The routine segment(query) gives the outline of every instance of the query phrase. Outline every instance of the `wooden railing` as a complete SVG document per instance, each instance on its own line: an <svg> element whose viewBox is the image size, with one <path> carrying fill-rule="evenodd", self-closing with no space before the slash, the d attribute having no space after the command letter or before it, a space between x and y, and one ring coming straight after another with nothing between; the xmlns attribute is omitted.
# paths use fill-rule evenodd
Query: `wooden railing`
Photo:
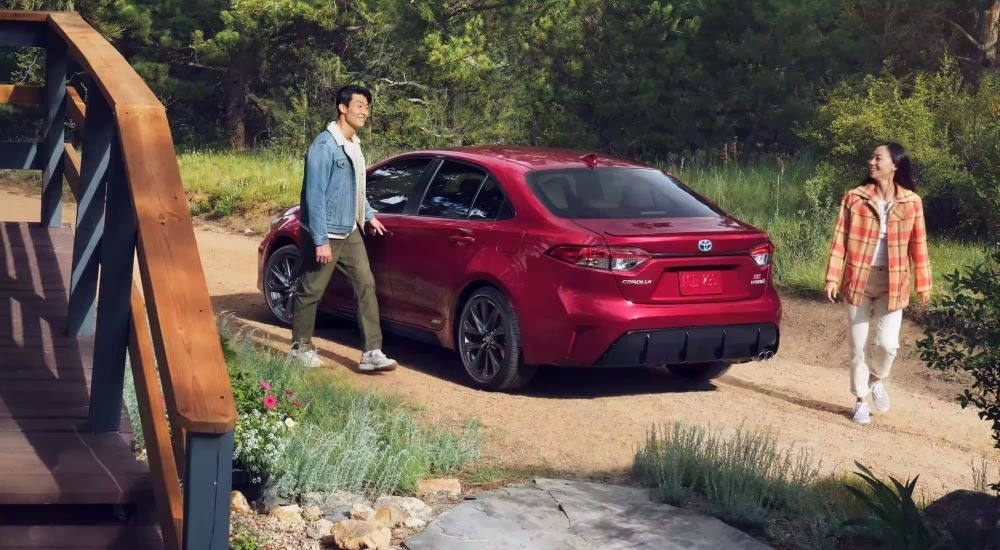
<svg viewBox="0 0 1000 550"><path fill-rule="evenodd" d="M0 85L0 103L42 106L45 112L44 138L38 143L0 143L0 168L42 169L42 224L60 227L64 177L78 201L67 329L68 334L95 338L89 420L92 431L117 431L119 427L126 353L133 372L152 478L157 516L167 548L227 548L235 405L164 107L119 52L75 12L0 11L0 46L43 47L46 52L45 87ZM89 82L84 96L66 82L70 73L84 72ZM83 138L80 154L65 138L66 115L75 123L74 136ZM134 260L138 261L140 281L133 281Z"/></svg>

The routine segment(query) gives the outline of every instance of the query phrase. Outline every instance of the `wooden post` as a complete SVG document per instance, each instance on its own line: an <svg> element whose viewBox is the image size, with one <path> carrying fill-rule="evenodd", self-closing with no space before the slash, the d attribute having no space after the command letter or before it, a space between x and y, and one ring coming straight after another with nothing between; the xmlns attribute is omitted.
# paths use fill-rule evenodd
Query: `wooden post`
<svg viewBox="0 0 1000 550"><path fill-rule="evenodd" d="M46 114L41 154L43 166L41 215L41 225L49 227L61 227L61 220L63 177L63 161L65 130L65 110L67 59L65 44L54 30L47 28L46 36L45 98Z"/></svg>
<svg viewBox="0 0 1000 550"><path fill-rule="evenodd" d="M135 213L123 168L119 145L116 138L112 143L107 175L107 196L104 234L102 239L100 257L100 291L98 299L89 418L90 429L95 432L117 431L120 426L126 352L129 339L130 315L130 299L137 230Z"/></svg>
<svg viewBox="0 0 1000 550"><path fill-rule="evenodd" d="M74 241L68 316L67 334L71 336L93 336L95 331L95 320L100 244L104 227L106 188L105 177L108 171L115 131L114 122L110 108L102 94L93 93L88 95L86 139L83 144L80 173L78 205Z"/></svg>
<svg viewBox="0 0 1000 550"><path fill-rule="evenodd" d="M184 484L184 548L188 550L199 549L228 550L230 499L233 453L234 449L234 432L231 430L223 434L212 434L188 433L186 474Z"/></svg>

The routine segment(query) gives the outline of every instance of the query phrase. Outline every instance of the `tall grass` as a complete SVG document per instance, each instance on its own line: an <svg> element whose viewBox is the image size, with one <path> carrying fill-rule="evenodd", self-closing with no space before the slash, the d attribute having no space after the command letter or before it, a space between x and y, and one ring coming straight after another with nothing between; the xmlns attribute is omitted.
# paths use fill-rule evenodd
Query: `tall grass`
<svg viewBox="0 0 1000 550"><path fill-rule="evenodd" d="M230 370L237 369L271 382L272 386L290 390L306 399L301 419L288 444L282 470L272 481L274 490L280 494L298 494L311 491L329 491L341 489L373 495L415 491L419 479L451 473L479 456L478 421L470 419L462 429L423 426L418 420L418 412L395 396L354 389L342 376L322 369L306 369L288 362L285 356L254 342L249 332L238 330L233 324L223 321L219 325Z"/></svg>

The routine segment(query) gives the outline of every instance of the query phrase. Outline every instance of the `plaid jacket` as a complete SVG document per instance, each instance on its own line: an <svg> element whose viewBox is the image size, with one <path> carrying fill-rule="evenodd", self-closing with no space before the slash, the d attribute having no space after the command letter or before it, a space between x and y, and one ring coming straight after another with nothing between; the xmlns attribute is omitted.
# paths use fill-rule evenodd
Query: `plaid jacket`
<svg viewBox="0 0 1000 550"><path fill-rule="evenodd" d="M854 188L843 197L830 250L830 255L826 275L826 282L840 283L842 293L848 303L855 306L860 304L869 276L880 229L879 213L875 203L875 184L866 184ZM917 194L897 185L895 202L890 211L887 226L887 241L889 280L889 311L903 309L908 305L911 292L910 283L910 263L915 274L917 292L930 291L932 282L922 201Z"/></svg>

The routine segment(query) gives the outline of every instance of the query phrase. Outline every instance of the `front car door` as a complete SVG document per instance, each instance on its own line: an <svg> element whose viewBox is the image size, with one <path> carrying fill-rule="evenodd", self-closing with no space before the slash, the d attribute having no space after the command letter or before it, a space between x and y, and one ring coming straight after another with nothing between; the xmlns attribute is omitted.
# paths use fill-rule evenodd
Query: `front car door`
<svg viewBox="0 0 1000 550"><path fill-rule="evenodd" d="M427 170L435 159L420 156L395 159L370 169L367 176L366 191L369 202L377 212L376 217L392 232L397 219L401 217L412 195L421 189ZM365 233L364 238L375 282L381 317L393 320L396 308L391 284L392 261L391 244L396 235L392 234L382 236ZM357 306L350 283L339 268L332 278L323 301L326 307L351 312L356 311Z"/></svg>
<svg viewBox="0 0 1000 550"><path fill-rule="evenodd" d="M430 181L417 208L408 210L412 213L394 221L398 238L394 240L392 282L395 302L397 306L397 320L416 327L437 331L446 326L453 309L455 296L469 279L469 270L477 255L496 253L496 237L491 232L497 218L511 213L509 204L494 177L481 167L446 159L441 162Z"/></svg>

